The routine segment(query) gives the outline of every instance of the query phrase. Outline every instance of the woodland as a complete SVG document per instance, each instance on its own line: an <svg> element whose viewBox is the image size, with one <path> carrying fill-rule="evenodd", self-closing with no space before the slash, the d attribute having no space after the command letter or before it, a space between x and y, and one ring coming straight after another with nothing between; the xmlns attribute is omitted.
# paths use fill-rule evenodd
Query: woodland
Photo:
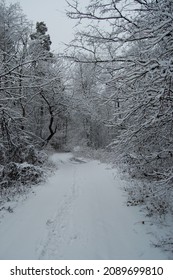
<svg viewBox="0 0 173 280"><path fill-rule="evenodd" d="M144 205L148 216L164 217L168 214L173 214L173 0L91 0L85 8L77 0L67 0L67 16L76 22L76 31L74 39L66 47L63 53L54 53L51 49L51 39L45 22L38 22L34 27L23 13L19 4L7 4L3 1L0 2L0 195L16 186L40 183L43 176L43 167L47 159L47 147L63 152L73 151L76 146L81 146L83 150L104 158L116 165L135 182L133 187L127 188L128 196L127 206ZM168 237L164 244L173 244L172 237Z"/></svg>

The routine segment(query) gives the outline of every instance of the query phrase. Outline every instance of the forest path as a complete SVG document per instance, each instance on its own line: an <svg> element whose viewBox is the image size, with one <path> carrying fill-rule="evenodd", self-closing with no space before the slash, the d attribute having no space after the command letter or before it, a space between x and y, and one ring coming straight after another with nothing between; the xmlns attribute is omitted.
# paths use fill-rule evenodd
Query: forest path
<svg viewBox="0 0 173 280"><path fill-rule="evenodd" d="M52 161L57 164L58 169L45 183L37 187L34 194L30 195L28 199L19 204L15 209L13 213L8 213L3 219L0 224L0 259L166 259L165 254L158 249L151 246L152 235L147 233L147 226L142 224L142 214L134 207L126 207L125 199L121 188L124 183L119 177L116 170L107 165L97 161L74 158L72 154L68 153L64 154L53 154Z"/></svg>

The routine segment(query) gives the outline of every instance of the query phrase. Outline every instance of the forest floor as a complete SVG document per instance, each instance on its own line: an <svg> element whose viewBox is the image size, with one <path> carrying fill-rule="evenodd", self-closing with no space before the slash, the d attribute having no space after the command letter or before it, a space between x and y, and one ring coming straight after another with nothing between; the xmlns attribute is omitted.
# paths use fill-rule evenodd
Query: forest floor
<svg viewBox="0 0 173 280"><path fill-rule="evenodd" d="M48 178L46 182L41 184L28 194L27 199L20 200L14 208L10 206L11 211L5 211L0 221L0 259L79 259L79 260L92 259L169 259L168 253L162 251L153 245L157 240L156 232L163 231L164 229L153 224L151 220L147 219L142 211L139 211L139 207L126 207L126 192L123 190L125 181L120 178L117 170L108 165L95 160L79 158L74 157L71 153L58 153L52 155L51 159L57 167L53 174Z"/></svg>

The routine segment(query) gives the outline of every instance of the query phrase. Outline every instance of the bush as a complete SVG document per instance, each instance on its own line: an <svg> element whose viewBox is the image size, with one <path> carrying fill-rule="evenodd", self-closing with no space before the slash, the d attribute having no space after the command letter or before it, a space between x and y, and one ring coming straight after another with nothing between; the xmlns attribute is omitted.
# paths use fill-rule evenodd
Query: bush
<svg viewBox="0 0 173 280"><path fill-rule="evenodd" d="M25 143L22 143L17 146L13 147L7 151L5 155L6 161L7 163L11 162L22 163L26 162L30 164L37 165L43 164L46 160L46 154L42 152L37 150L33 145L25 145Z"/></svg>
<svg viewBox="0 0 173 280"><path fill-rule="evenodd" d="M11 162L2 168L0 175L1 175L1 184L0 182L1 188L6 188L15 185L16 183L20 183L24 185L29 184L29 183L36 184L40 182L43 174L43 172L40 167L36 166L26 163L19 164L14 162Z"/></svg>
<svg viewBox="0 0 173 280"><path fill-rule="evenodd" d="M126 187L126 192L127 190L128 194L127 206L132 206L143 205L147 211L147 216L161 217L163 214L163 216L169 212L173 213L172 205L172 201L173 193L172 188L167 188L163 185L161 185L158 181L157 183L147 181L143 181L133 180L133 183Z"/></svg>

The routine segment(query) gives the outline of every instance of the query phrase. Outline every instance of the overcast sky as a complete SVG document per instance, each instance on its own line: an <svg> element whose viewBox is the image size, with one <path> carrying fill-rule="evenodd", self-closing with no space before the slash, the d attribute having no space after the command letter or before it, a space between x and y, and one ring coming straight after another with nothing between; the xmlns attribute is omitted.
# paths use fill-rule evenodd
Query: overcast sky
<svg viewBox="0 0 173 280"><path fill-rule="evenodd" d="M74 31L73 26L75 25L75 21L68 19L65 13L65 9L67 9L67 5L65 1L66 0L6 0L7 3L14 3L19 2L21 7L22 7L24 14L28 16L26 17L34 23L38 21L44 21L46 24L48 28L48 32L50 35L52 43L52 50L58 51L62 51L64 47L62 43L63 42L67 43L71 41L73 39L73 35Z"/></svg>

